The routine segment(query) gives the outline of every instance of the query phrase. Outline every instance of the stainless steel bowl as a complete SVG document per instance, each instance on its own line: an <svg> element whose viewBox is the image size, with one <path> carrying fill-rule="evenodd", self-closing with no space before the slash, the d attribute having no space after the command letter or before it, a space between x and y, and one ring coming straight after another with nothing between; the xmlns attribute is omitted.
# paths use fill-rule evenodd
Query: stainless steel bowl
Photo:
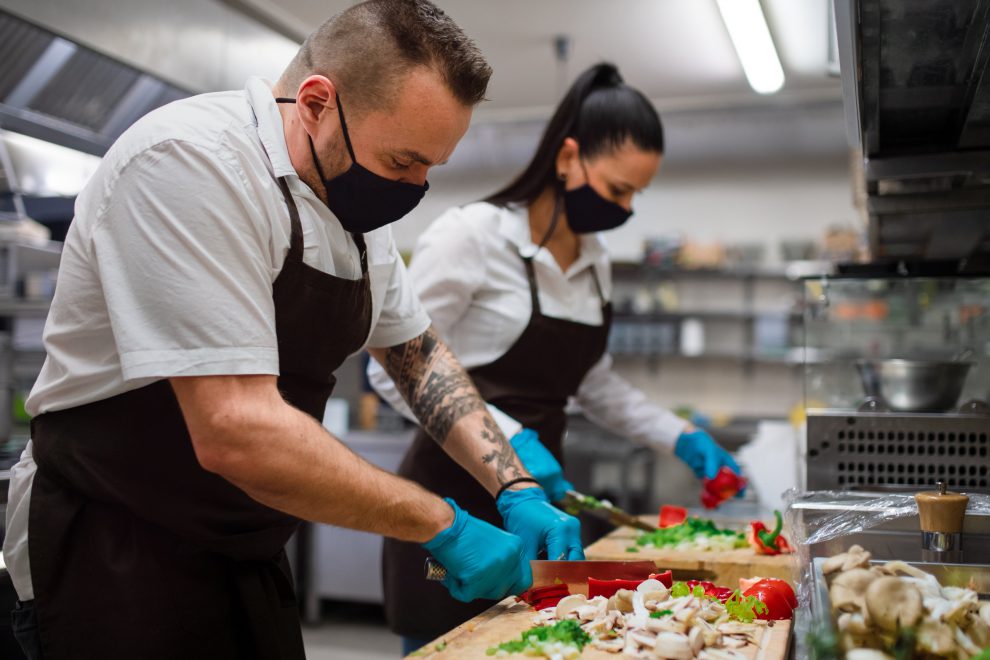
<svg viewBox="0 0 990 660"><path fill-rule="evenodd" d="M896 412L947 412L957 405L968 372L974 363L959 361L931 361L896 359L859 360L856 364L866 396L879 401L889 409Z"/></svg>

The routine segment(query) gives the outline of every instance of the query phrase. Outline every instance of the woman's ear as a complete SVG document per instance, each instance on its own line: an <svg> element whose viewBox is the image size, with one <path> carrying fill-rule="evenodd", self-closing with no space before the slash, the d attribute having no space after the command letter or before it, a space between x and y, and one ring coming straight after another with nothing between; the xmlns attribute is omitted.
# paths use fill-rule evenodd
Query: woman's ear
<svg viewBox="0 0 990 660"><path fill-rule="evenodd" d="M575 175L579 167L579 147L577 141L571 137L566 137L558 151L556 162L556 170L557 178L564 180Z"/></svg>

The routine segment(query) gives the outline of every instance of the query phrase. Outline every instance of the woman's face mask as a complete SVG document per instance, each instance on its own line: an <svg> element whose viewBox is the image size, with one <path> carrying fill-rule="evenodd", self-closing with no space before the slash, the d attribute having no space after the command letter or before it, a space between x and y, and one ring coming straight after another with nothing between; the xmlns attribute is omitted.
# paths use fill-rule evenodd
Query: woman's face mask
<svg viewBox="0 0 990 660"><path fill-rule="evenodd" d="M573 232L580 234L599 232L614 229L625 223L633 215L631 211L601 195L587 182L575 189L564 191L563 198L564 208L568 224ZM584 176L587 180L587 169ZM585 168L583 161L581 168Z"/></svg>
<svg viewBox="0 0 990 660"><path fill-rule="evenodd" d="M352 163L349 169L332 179L326 179L311 137L309 137L309 144L313 160L326 192L328 207L347 231L354 233L366 233L398 220L416 207L429 188L429 184L420 185L389 179L374 173L359 164L356 159L338 94L337 105L343 137ZM294 98L276 98L277 103L296 103Z"/></svg>

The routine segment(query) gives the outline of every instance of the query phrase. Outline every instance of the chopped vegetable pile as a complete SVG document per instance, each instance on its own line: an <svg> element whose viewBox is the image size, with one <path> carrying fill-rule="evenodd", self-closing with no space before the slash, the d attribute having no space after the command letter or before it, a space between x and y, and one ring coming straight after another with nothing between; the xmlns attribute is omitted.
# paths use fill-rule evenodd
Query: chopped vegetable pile
<svg viewBox="0 0 990 660"><path fill-rule="evenodd" d="M771 532L760 520L750 522L750 529L746 539L754 547L759 554L774 555L793 552L792 548L785 537L781 535L783 524L781 512L775 509L775 527Z"/></svg>
<svg viewBox="0 0 990 660"><path fill-rule="evenodd" d="M487 650L489 655L502 656L515 653L565 660L578 657L586 644L600 650L637 658L675 658L679 660L742 660L743 650L759 643L771 618L790 618L791 610L786 603L795 596L789 585L779 580L754 579L745 582L746 593L717 586L709 582L672 582L668 571L643 580L589 580L589 586L596 586L612 594L587 597L581 594L571 594L560 599L556 606L540 609L534 628L513 640ZM785 605L787 617L771 615L773 606L767 603L757 587L768 593L780 593L779 598ZM630 588L617 588L620 583Z"/></svg>
<svg viewBox="0 0 990 660"><path fill-rule="evenodd" d="M747 540L743 533L717 527L713 521L690 516L679 524L649 532L642 533L636 540L637 546L663 548L678 550L710 550L721 551L747 547Z"/></svg>
<svg viewBox="0 0 990 660"><path fill-rule="evenodd" d="M578 621L571 619L559 621L550 625L537 626L523 633L519 639L503 643L486 651L487 655L504 655L510 653L523 653L527 655L542 655L547 657L574 658L579 656L582 649L591 641L591 637L580 625Z"/></svg>

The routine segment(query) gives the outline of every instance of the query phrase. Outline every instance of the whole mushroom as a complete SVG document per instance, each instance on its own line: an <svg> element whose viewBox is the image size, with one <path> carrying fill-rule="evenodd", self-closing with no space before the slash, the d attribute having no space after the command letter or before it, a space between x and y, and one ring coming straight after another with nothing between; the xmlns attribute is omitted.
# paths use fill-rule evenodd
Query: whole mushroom
<svg viewBox="0 0 990 660"><path fill-rule="evenodd" d="M870 582L865 594L865 605L872 621L882 630L895 633L898 629L916 625L922 617L923 609L921 593L915 586L897 577L886 576L877 578Z"/></svg>

